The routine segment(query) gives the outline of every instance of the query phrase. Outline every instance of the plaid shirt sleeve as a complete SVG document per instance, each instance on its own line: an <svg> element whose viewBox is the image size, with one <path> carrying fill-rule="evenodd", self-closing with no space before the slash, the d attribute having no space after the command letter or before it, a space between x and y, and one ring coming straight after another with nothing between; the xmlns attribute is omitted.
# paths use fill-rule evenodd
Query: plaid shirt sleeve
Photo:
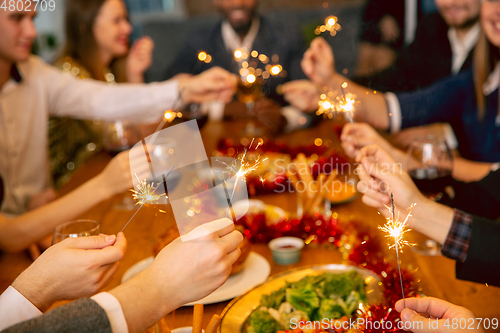
<svg viewBox="0 0 500 333"><path fill-rule="evenodd" d="M471 235L473 216L456 209L454 209L453 221L451 227L441 250L442 254L452 259L464 262L467 256L467 254Z"/></svg>

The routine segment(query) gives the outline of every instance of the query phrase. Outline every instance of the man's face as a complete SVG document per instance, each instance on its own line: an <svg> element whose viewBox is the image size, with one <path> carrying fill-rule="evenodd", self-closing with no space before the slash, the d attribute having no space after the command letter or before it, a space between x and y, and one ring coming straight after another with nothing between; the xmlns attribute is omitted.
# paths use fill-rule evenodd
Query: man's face
<svg viewBox="0 0 500 333"><path fill-rule="evenodd" d="M9 62L14 62L27 60L31 51L33 43L37 35L37 32L33 20L37 13L33 11L18 11L0 10L0 59Z"/></svg>
<svg viewBox="0 0 500 333"><path fill-rule="evenodd" d="M257 4L258 6L258 0L214 0L214 4L223 15L225 19L229 21L232 26L236 31L243 30L250 27L254 15L255 15Z"/></svg>
<svg viewBox="0 0 500 333"><path fill-rule="evenodd" d="M439 12L449 26L456 28L460 28L465 27L472 25L478 21L481 5L481 0L434 0Z"/></svg>

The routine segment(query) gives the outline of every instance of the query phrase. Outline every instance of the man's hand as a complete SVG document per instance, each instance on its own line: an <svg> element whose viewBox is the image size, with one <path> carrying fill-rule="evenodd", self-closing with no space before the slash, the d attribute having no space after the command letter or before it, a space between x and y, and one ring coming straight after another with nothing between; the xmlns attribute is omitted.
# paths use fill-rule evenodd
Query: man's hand
<svg viewBox="0 0 500 333"><path fill-rule="evenodd" d="M213 68L191 77L183 77L179 78L179 93L182 94L182 100L186 103L201 103L215 100L219 100L225 103L229 103L232 99L236 91L238 79L235 75L219 67L213 67Z"/></svg>
<svg viewBox="0 0 500 333"><path fill-rule="evenodd" d="M320 93L317 86L312 82L308 80L296 80L285 83L282 87L284 99L293 106L303 111L308 112L315 112L318 108L318 103L320 99Z"/></svg>
<svg viewBox="0 0 500 333"><path fill-rule="evenodd" d="M126 250L127 244L124 234L119 233L117 237L104 235L73 238L69 238L49 248L15 280L12 286L42 311L46 310L52 304L57 301L74 299L91 296L104 287L108 282L118 267L118 261L122 259Z"/></svg>
<svg viewBox="0 0 500 333"><path fill-rule="evenodd" d="M153 58L152 54L154 47L154 41L149 37L145 36L135 41L131 48L128 56L126 61L127 81L133 83L144 83L144 74L147 69L151 66Z"/></svg>
<svg viewBox="0 0 500 333"><path fill-rule="evenodd" d="M185 304L203 298L221 286L227 279L230 273L232 265L239 257L241 252L239 246L243 239L242 233L234 230L234 224L228 219L220 219L198 227L184 237L191 240L183 242L179 238L167 246L160 252L151 266L130 280L109 292L116 297L121 304L130 332L142 332L168 313Z"/></svg>
<svg viewBox="0 0 500 333"><path fill-rule="evenodd" d="M410 328L413 333L427 333L450 332L460 333L473 332L484 332L478 323L473 313L467 309L450 303L443 300L431 297L425 297L421 298L409 298L405 299L406 309L402 299L395 304L396 310L400 312L404 327ZM430 319L420 314L424 314L436 319Z"/></svg>
<svg viewBox="0 0 500 333"><path fill-rule="evenodd" d="M319 86L328 86L335 73L335 64L333 52L329 44L321 37L316 37L311 43L310 47L304 54L301 64L302 69L309 79Z"/></svg>

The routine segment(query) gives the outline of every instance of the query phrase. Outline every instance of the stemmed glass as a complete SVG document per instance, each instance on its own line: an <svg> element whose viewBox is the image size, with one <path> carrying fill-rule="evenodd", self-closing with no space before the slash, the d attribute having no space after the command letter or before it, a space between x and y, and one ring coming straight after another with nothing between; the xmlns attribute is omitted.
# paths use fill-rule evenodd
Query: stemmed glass
<svg viewBox="0 0 500 333"><path fill-rule="evenodd" d="M244 104L245 104L247 112L247 121L244 136L254 136L262 134L262 129L256 128L255 119L255 115L253 111L254 106L256 100L262 96L262 85L259 81L259 78L256 78L254 74L250 74L245 77L241 77L238 84L237 95L238 100Z"/></svg>
<svg viewBox="0 0 500 333"><path fill-rule="evenodd" d="M67 238L82 237L97 235L101 234L100 226L98 222L91 220L77 220L64 223L58 226L54 229L53 236L52 245L60 242Z"/></svg>
<svg viewBox="0 0 500 333"><path fill-rule="evenodd" d="M405 168L409 173L416 185L423 194L429 198L436 201L442 197L445 189L452 182L453 156L444 138L428 135L430 136L419 137L414 140L410 146L408 152L408 156ZM440 246L433 240L427 239L425 242L417 244L413 249L420 254L429 255L440 255Z"/></svg>
<svg viewBox="0 0 500 333"><path fill-rule="evenodd" d="M115 156L119 153L133 147L140 139L138 128L136 125L128 121L116 121L114 122L108 122L103 124L103 143L105 148L111 156ZM118 210L131 211L135 209L135 203L128 192L121 201L113 206Z"/></svg>

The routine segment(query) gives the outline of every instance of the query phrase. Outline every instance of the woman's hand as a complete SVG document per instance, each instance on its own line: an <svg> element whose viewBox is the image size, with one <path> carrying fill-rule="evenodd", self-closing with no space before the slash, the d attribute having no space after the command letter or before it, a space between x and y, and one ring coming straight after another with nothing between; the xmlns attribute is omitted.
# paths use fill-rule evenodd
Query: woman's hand
<svg viewBox="0 0 500 333"><path fill-rule="evenodd" d="M12 286L22 294L43 312L52 304L57 301L74 299L91 296L104 287L118 268L118 261L122 259L127 247L127 243L124 234L119 232L118 236L110 236L104 235L73 238L69 238L49 248L15 280Z"/></svg>
<svg viewBox="0 0 500 333"><path fill-rule="evenodd" d="M312 82L308 80L296 80L285 83L282 87L284 99L293 106L303 111L308 112L315 112L318 108L318 103L320 99L320 93L317 86Z"/></svg>
<svg viewBox="0 0 500 333"><path fill-rule="evenodd" d="M317 37L312 41L308 50L304 54L301 65L303 71L309 79L319 86L328 86L335 73L335 64L333 51L328 43L321 37Z"/></svg>
<svg viewBox="0 0 500 333"><path fill-rule="evenodd" d="M235 75L219 67L214 67L212 68L192 77L182 77L178 79L179 83L179 93L182 94L182 100L186 103L201 103L215 100L219 100L225 103L229 103L232 99L236 91L238 79Z"/></svg>
<svg viewBox="0 0 500 333"><path fill-rule="evenodd" d="M344 150L349 157L355 158L361 148L373 144L377 144L394 158L394 157L391 153L393 149L392 145L385 139L370 125L366 123L347 123L342 130L341 139L341 143Z"/></svg>
<svg viewBox="0 0 500 333"><path fill-rule="evenodd" d="M407 331L411 331L415 333L427 333L454 332L458 333L475 332L485 332L482 328L471 311L463 307L458 306L440 299L429 297L421 298L407 298L405 301L406 307L405 309L403 300L399 300L395 306L397 311L401 312L401 318L403 326ZM422 316L422 314L430 316L430 318Z"/></svg>
<svg viewBox="0 0 500 333"><path fill-rule="evenodd" d="M356 157L356 162L360 163L356 170L360 179L358 186L358 190L363 193L363 202L368 205L377 208L384 214L389 214L384 207L390 204L390 195L393 194L396 208L402 212L415 202L419 207L430 200L423 196L407 173L403 171L402 166L398 163L382 148L378 144L373 144L365 147L361 149Z"/></svg>
<svg viewBox="0 0 500 333"><path fill-rule="evenodd" d="M131 83L144 83L144 74L149 67L151 66L153 58L152 54L154 47L154 43L152 39L148 36L144 36L136 41L133 44L127 57L126 66L127 81Z"/></svg>

